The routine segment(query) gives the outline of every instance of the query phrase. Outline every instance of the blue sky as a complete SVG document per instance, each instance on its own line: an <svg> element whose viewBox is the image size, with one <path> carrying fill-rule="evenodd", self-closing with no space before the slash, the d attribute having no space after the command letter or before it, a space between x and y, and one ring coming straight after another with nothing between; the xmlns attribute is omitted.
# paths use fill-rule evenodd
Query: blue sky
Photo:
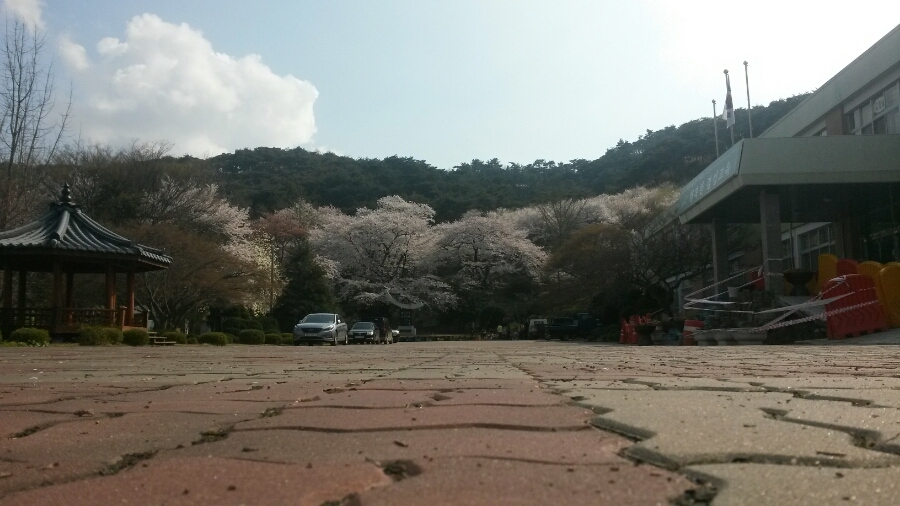
<svg viewBox="0 0 900 506"><path fill-rule="evenodd" d="M855 1L855 17L821 2L760 0L749 4L698 1L367 0L253 1L5 0L6 12L45 29L56 56L57 83L75 87L75 111L70 134L85 141L118 144L163 140L173 143L172 154L212 155L241 148L272 146L327 150L354 157L412 156L444 169L476 158L528 164L537 159L560 161L598 158L619 139L633 140L646 131L712 115L711 99L724 103L724 68L731 70L735 105L747 106L742 61L749 60L751 97L754 106L817 88L900 21L900 1Z"/></svg>

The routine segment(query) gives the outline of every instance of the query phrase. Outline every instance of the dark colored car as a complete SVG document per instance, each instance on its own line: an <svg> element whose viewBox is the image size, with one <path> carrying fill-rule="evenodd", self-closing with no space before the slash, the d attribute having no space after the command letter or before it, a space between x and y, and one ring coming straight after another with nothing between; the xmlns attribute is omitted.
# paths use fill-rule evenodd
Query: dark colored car
<svg viewBox="0 0 900 506"><path fill-rule="evenodd" d="M574 318L564 317L558 317L554 318L551 318L546 328L547 339L557 338L563 340L575 337L578 332L578 323Z"/></svg>
<svg viewBox="0 0 900 506"><path fill-rule="evenodd" d="M349 331L349 338L351 343L374 343L376 344L382 341L382 336L376 324L370 321L357 321Z"/></svg>
<svg viewBox="0 0 900 506"><path fill-rule="evenodd" d="M341 342L347 345L349 341L347 325L342 319L340 315L331 313L315 313L305 316L294 328L293 333L294 345L303 344L328 343L334 346Z"/></svg>
<svg viewBox="0 0 900 506"><path fill-rule="evenodd" d="M385 344L393 344L395 341L391 326L387 317L371 317L362 319L360 321L372 322L378 330L381 337L380 343Z"/></svg>

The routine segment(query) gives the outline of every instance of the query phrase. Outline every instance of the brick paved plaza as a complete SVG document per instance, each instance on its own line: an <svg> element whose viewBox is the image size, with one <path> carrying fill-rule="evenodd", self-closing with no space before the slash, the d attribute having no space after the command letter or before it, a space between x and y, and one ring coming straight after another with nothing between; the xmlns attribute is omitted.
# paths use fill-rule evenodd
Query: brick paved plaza
<svg viewBox="0 0 900 506"><path fill-rule="evenodd" d="M401 343L389 346L294 347L235 346L0 348L0 505L193 504L422 505L507 504L526 505L673 504L755 505L900 504L900 348L893 346L626 347L583 343L513 341Z"/></svg>

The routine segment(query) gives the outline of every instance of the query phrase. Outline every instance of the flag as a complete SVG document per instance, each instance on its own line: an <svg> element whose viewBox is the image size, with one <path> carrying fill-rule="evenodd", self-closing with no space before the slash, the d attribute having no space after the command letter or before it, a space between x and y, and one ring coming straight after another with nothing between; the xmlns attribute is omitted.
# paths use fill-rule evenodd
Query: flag
<svg viewBox="0 0 900 506"><path fill-rule="evenodd" d="M730 78L726 70L726 83L727 91L724 108L723 107L722 119L726 121L726 128L729 128L733 126L735 122L734 110L731 92L730 82Z"/></svg>

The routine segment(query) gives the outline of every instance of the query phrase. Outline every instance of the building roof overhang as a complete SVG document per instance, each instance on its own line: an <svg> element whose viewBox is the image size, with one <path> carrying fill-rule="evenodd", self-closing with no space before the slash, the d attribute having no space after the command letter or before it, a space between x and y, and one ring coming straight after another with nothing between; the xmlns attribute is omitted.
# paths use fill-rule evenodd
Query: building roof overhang
<svg viewBox="0 0 900 506"><path fill-rule="evenodd" d="M56 263L65 262L69 271L103 273L110 265L119 270L149 271L168 268L172 262L172 257L158 249L136 243L109 230L89 217L70 199L68 185L64 185L60 201L51 203L49 212L39 219L16 229L0 232L0 263L11 269L22 269L32 272L48 272L53 270Z"/></svg>
<svg viewBox="0 0 900 506"><path fill-rule="evenodd" d="M763 189L782 195L782 221L835 221L846 208L847 202L866 197L866 193L900 182L900 135L871 135L867 136L850 136L750 139L740 141L706 168L683 188L677 205L679 222L684 223L707 223L715 219L736 223L758 223L760 218L759 191Z"/></svg>

